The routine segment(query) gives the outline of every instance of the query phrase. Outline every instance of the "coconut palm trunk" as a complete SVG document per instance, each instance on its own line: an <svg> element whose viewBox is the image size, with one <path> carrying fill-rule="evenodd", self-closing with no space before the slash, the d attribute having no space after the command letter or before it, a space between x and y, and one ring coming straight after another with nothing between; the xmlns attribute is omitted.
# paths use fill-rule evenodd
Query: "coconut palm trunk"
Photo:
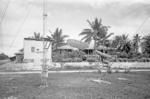
<svg viewBox="0 0 150 99"><path fill-rule="evenodd" d="M110 26L106 26L102 24L102 19L95 18L95 19L96 20L92 21L87 20L88 23L90 27L85 29L83 29L83 31L78 35L83 35L84 37L80 40L84 40L84 41L89 43L90 41L94 39L95 44L94 45L94 50L93 54L96 54L96 48L99 44L100 43L102 42L100 41L106 40L112 35L115 33L109 33L108 35L108 28L110 28ZM100 56L101 58L101 55Z"/></svg>
<svg viewBox="0 0 150 99"><path fill-rule="evenodd" d="M96 56L96 40L94 40L94 53Z"/></svg>
<svg viewBox="0 0 150 99"><path fill-rule="evenodd" d="M94 50L93 54L96 55L97 55L96 52L97 51L96 47L97 47L96 43L96 39L92 39L94 40ZM97 68L99 73L101 73L100 63L101 61L101 56L99 54L99 61L98 68Z"/></svg>

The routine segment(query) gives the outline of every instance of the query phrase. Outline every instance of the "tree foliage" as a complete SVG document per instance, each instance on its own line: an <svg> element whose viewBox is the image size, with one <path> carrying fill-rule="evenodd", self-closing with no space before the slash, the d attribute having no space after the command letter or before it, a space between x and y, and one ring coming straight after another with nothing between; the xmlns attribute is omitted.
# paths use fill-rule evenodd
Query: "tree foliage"
<svg viewBox="0 0 150 99"><path fill-rule="evenodd" d="M52 45L54 50L55 49L56 49L60 46L64 44L65 38L69 37L67 36L69 35L63 35L62 30L63 29L56 28L56 29L53 34L50 35L52 36L47 36L48 39L53 39Z"/></svg>
<svg viewBox="0 0 150 99"><path fill-rule="evenodd" d="M6 54L2 53L0 55L0 60L4 60L9 58Z"/></svg>
<svg viewBox="0 0 150 99"><path fill-rule="evenodd" d="M130 39L129 41L128 35L123 34L121 35L115 36L114 40L113 41L112 46L116 48L121 52L124 52L128 54L132 49L132 43Z"/></svg>
<svg viewBox="0 0 150 99"><path fill-rule="evenodd" d="M90 43L92 39L94 39L96 44L99 45L99 44L103 44L105 40L106 40L112 35L114 34L112 33L108 34L108 28L111 28L108 26L104 26L102 23L102 19L95 18L95 19L96 20L92 21L87 20L88 23L90 27L85 29L78 35L83 36L85 36L81 39L84 40L86 42Z"/></svg>
<svg viewBox="0 0 150 99"><path fill-rule="evenodd" d="M143 40L144 40L142 44L143 46L143 52L144 54L148 54L149 57L150 55L150 34L145 36L144 35Z"/></svg>
<svg viewBox="0 0 150 99"><path fill-rule="evenodd" d="M138 35L140 34L136 34L133 38L133 51L134 49L135 53L138 53L139 45L139 44L141 40L141 36Z"/></svg>
<svg viewBox="0 0 150 99"><path fill-rule="evenodd" d="M39 40L42 38L42 37L39 32L37 33L38 32L34 32L34 36L32 38Z"/></svg>

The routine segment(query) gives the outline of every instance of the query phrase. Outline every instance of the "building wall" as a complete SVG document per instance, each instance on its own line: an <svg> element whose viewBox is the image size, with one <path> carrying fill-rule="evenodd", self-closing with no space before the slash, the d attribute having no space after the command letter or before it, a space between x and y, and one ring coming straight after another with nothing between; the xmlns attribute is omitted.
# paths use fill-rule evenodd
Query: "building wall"
<svg viewBox="0 0 150 99"><path fill-rule="evenodd" d="M42 61L41 61L43 58L43 42L42 41L30 40L24 40L24 60L34 60L32 61L36 64L34 65L41 65L42 63ZM47 48L46 55L46 60L47 58L50 62L51 60L51 43L48 50Z"/></svg>
<svg viewBox="0 0 150 99"><path fill-rule="evenodd" d="M23 54L16 54L16 63L22 63L23 61Z"/></svg>

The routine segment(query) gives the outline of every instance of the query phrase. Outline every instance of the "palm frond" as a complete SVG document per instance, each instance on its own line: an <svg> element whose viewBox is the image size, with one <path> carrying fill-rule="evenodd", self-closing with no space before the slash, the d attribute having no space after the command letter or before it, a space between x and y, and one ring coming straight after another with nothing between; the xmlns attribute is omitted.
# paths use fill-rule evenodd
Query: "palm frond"
<svg viewBox="0 0 150 99"><path fill-rule="evenodd" d="M87 21L91 28L93 27L93 23L88 20Z"/></svg>
<svg viewBox="0 0 150 99"><path fill-rule="evenodd" d="M80 40L84 41L82 40L87 41L85 40L93 37L90 35L86 35Z"/></svg>
<svg viewBox="0 0 150 99"><path fill-rule="evenodd" d="M92 33L92 30L90 29L85 29L78 35L87 35Z"/></svg>
<svg viewBox="0 0 150 99"><path fill-rule="evenodd" d="M108 34L106 37L103 38L107 39L111 36L115 34L113 33Z"/></svg>

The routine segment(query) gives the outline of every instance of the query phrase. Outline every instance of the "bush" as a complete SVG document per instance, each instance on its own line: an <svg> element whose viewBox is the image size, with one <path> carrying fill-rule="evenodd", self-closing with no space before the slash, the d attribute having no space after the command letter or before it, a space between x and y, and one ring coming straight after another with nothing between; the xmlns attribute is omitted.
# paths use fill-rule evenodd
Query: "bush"
<svg viewBox="0 0 150 99"><path fill-rule="evenodd" d="M96 59L91 58L87 58L87 61L90 62L96 62Z"/></svg>
<svg viewBox="0 0 150 99"><path fill-rule="evenodd" d="M122 59L120 58L117 59L119 60L117 61L122 62Z"/></svg>
<svg viewBox="0 0 150 99"><path fill-rule="evenodd" d="M83 70L96 69L94 67L90 66L81 66L83 67L79 66L72 66L68 65L63 67L65 68L63 69L72 70Z"/></svg>
<svg viewBox="0 0 150 99"><path fill-rule="evenodd" d="M115 71L115 73L119 73L119 69L117 68Z"/></svg>
<svg viewBox="0 0 150 99"><path fill-rule="evenodd" d="M75 58L71 61L76 62L82 62L82 59L80 58Z"/></svg>
<svg viewBox="0 0 150 99"><path fill-rule="evenodd" d="M79 57L81 58L86 55L85 52L81 51L77 52L79 53Z"/></svg>
<svg viewBox="0 0 150 99"><path fill-rule="evenodd" d="M100 56L94 55L90 55L86 56L88 62L97 62L98 61L98 57Z"/></svg>
<svg viewBox="0 0 150 99"><path fill-rule="evenodd" d="M10 59L8 57L8 56L3 53L1 53L0 56L0 60Z"/></svg>
<svg viewBox="0 0 150 99"><path fill-rule="evenodd" d="M149 58L142 58L140 59L136 60L139 62L149 62Z"/></svg>
<svg viewBox="0 0 150 99"><path fill-rule="evenodd" d="M98 68L98 73L101 74L103 72L99 69Z"/></svg>
<svg viewBox="0 0 150 99"><path fill-rule="evenodd" d="M112 72L112 70L109 66L107 69L107 73L111 74Z"/></svg>
<svg viewBox="0 0 150 99"><path fill-rule="evenodd" d="M62 61L63 57L60 55L56 55L58 56L53 57L53 61L60 62Z"/></svg>
<svg viewBox="0 0 150 99"><path fill-rule="evenodd" d="M75 70L73 69L77 70L82 69L82 67L76 66L65 66L64 69L71 70Z"/></svg>
<svg viewBox="0 0 150 99"><path fill-rule="evenodd" d="M65 51L62 51L61 53L58 51L53 51L52 54L52 60L55 62L59 62L63 61L64 58L69 58L69 54L68 56L69 53Z"/></svg>
<svg viewBox="0 0 150 99"><path fill-rule="evenodd" d="M122 61L125 62L129 61L129 59L125 58L123 58Z"/></svg>
<svg viewBox="0 0 150 99"><path fill-rule="evenodd" d="M135 62L137 60L135 59L131 59L131 62Z"/></svg>
<svg viewBox="0 0 150 99"><path fill-rule="evenodd" d="M72 62L73 61L72 58L64 58L63 57L62 62Z"/></svg>
<svg viewBox="0 0 150 99"><path fill-rule="evenodd" d="M150 62L150 58L148 58L148 62Z"/></svg>
<svg viewBox="0 0 150 99"><path fill-rule="evenodd" d="M82 56L82 61L86 61L87 60L86 56Z"/></svg>
<svg viewBox="0 0 150 99"><path fill-rule="evenodd" d="M125 73L129 73L130 72L130 68L125 68L124 74Z"/></svg>
<svg viewBox="0 0 150 99"><path fill-rule="evenodd" d="M119 54L118 57L123 58L128 58L128 54L124 52L123 52Z"/></svg>

